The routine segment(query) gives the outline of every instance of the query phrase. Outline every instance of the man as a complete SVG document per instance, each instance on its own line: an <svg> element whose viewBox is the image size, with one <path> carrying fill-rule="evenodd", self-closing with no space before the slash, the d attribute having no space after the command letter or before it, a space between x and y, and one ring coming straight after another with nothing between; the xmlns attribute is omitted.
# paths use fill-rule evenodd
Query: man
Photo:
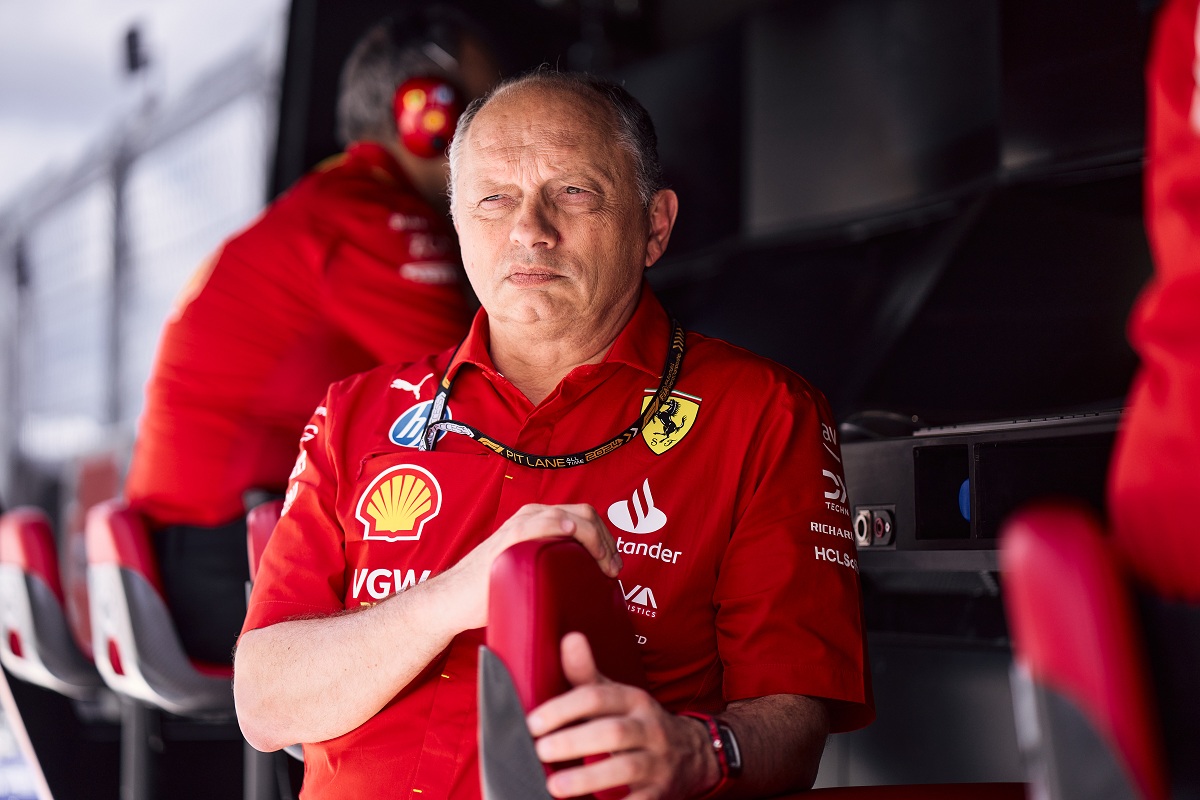
<svg viewBox="0 0 1200 800"><path fill-rule="evenodd" d="M833 422L823 397L792 372L722 342L677 331L641 277L666 249L678 206L676 195L663 187L652 124L644 109L620 87L586 77L540 72L506 83L465 112L451 148L451 206L466 270L483 307L458 351L362 374L333 387L314 417L315 437L303 445L285 511L264 559L235 661L235 694L243 733L262 750L305 741L307 797L422 796L469 798L479 795L475 734L476 649L488 620L487 579L493 558L519 540L568 534L581 541L608 575L619 576L638 637L651 692L611 683L597 672L585 639L574 633L562 641L564 670L576 689L535 709L527 720L543 761L558 762L600 753L616 756L556 772L547 780L550 793L563 798L628 784L636 797L762 796L812 785L827 731L854 728L870 720L856 561ZM433 404L424 449L389 443L387 431L427 402ZM741 744L743 768L717 758L707 720L674 713L717 714ZM619 436L644 416L639 435ZM393 387L421 384L418 394Z"/></svg>
<svg viewBox="0 0 1200 800"><path fill-rule="evenodd" d="M367 31L347 60L340 88L337 125L348 149L301 180L245 230L228 240L191 281L166 325L151 379L124 493L159 531L154 539L169 603L186 650L194 659L227 664L244 616L247 570L243 494L254 491L283 494L295 456L295 442L329 383L381 363L416 358L458 342L470 321L452 232L445 211L445 148L460 106L487 89L497 70L463 19L437 8L394 18Z"/></svg>

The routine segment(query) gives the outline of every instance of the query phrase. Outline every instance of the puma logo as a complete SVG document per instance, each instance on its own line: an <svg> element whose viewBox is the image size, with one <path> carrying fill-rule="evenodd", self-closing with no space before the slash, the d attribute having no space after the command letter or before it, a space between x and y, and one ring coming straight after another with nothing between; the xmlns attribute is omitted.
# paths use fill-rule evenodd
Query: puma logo
<svg viewBox="0 0 1200 800"><path fill-rule="evenodd" d="M419 400L420 396L421 388L425 382L431 378L434 374L430 373L425 376L418 384L414 385L403 379L396 379L391 384L391 388L399 389L412 392L414 396L414 400Z"/></svg>

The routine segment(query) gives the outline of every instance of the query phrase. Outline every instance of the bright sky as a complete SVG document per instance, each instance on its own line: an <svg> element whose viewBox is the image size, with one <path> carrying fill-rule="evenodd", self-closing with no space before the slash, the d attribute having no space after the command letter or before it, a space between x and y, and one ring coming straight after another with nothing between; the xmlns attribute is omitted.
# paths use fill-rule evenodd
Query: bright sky
<svg viewBox="0 0 1200 800"><path fill-rule="evenodd" d="M139 22L154 72L149 79L167 105L202 72L253 42L263 42L287 12L286 0L19 0L0 0L0 213L11 205L15 193L46 170L66 169L136 101L138 87L124 75L124 33L131 24Z"/></svg>

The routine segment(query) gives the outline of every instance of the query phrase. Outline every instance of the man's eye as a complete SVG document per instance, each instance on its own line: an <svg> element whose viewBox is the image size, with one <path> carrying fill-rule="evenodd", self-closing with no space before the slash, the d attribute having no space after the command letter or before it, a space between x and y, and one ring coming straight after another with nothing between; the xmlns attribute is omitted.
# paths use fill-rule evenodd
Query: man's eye
<svg viewBox="0 0 1200 800"><path fill-rule="evenodd" d="M581 194L586 191L578 187L571 186L567 186L565 189L566 193L571 194Z"/></svg>
<svg viewBox="0 0 1200 800"><path fill-rule="evenodd" d="M491 195L484 198L481 202L493 202L501 199L501 195Z"/></svg>

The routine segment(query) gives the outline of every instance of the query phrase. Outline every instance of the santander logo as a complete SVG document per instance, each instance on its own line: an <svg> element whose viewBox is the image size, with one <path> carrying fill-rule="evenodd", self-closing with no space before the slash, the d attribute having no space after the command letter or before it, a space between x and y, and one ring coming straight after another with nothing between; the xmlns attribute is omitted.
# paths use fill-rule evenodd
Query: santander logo
<svg viewBox="0 0 1200 800"><path fill-rule="evenodd" d="M608 518L616 527L629 533L640 534L650 534L663 528L668 520L666 514L655 506L648 479L644 479L640 493L635 489L630 500L620 500L610 505L607 512Z"/></svg>

